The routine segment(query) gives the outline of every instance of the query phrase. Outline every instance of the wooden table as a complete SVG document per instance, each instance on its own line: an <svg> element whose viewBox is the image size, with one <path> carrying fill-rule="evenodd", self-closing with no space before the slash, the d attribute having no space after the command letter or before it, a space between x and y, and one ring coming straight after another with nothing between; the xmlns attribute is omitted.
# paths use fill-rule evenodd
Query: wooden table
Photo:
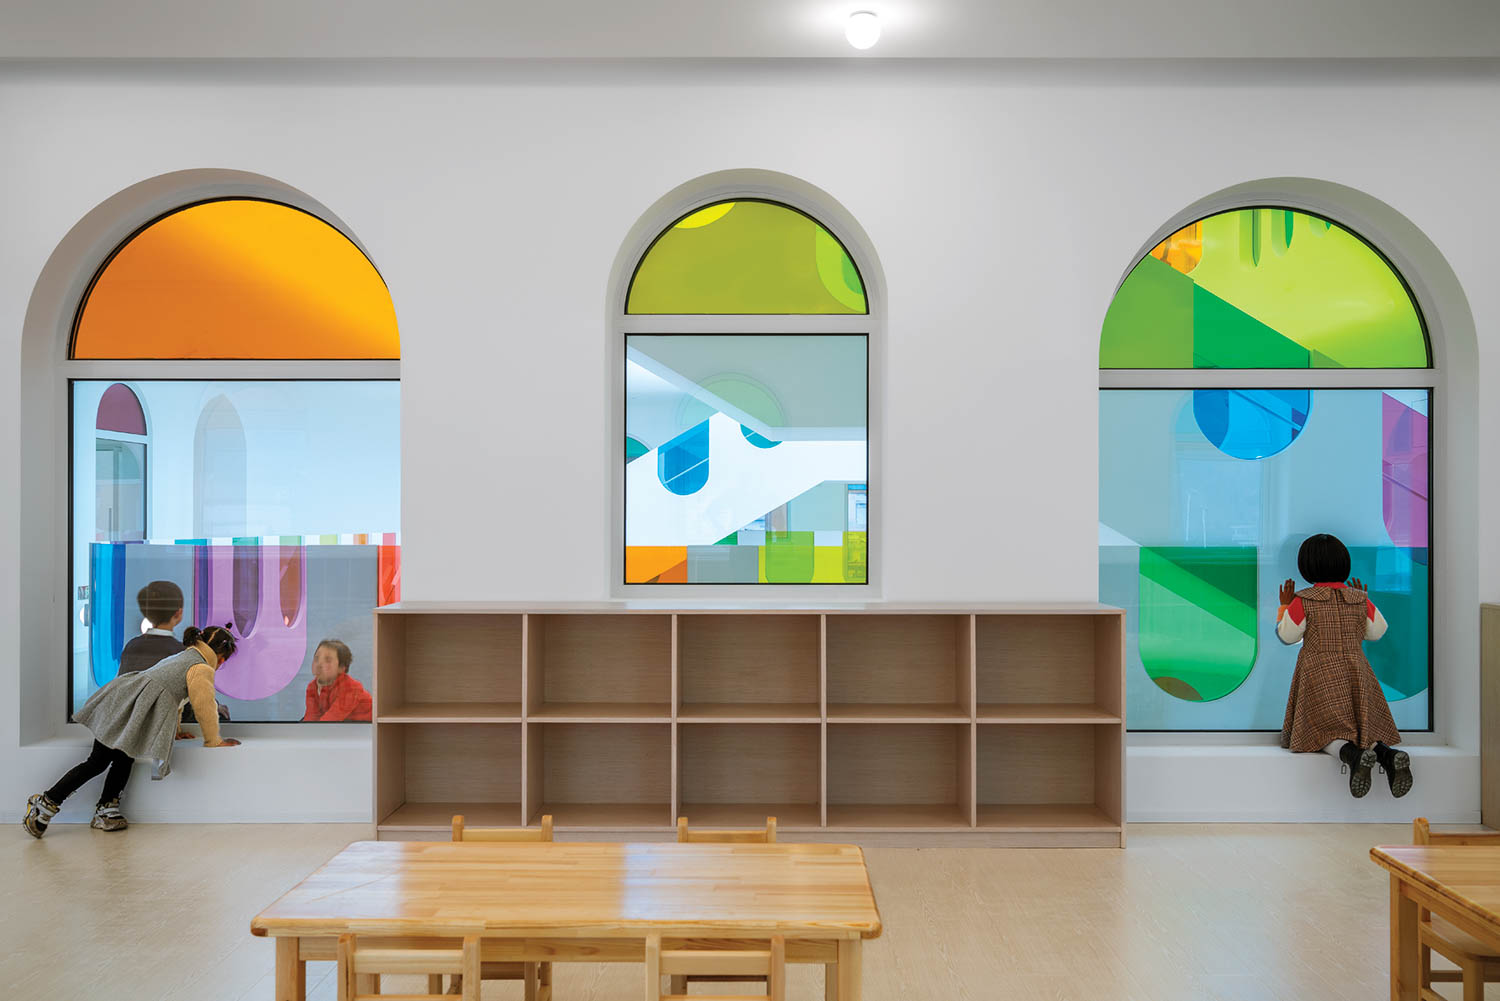
<svg viewBox="0 0 1500 1001"><path fill-rule="evenodd" d="M415 939L432 935L435 923L470 921L483 928L482 957L485 961L643 962L646 935L659 932L668 948L690 947L693 939L765 940L778 933L787 937L787 961L826 965L828 1001L857 1001L861 996L861 941L879 936L882 927L860 847L834 844L786 844L354 842L254 918L251 933L276 938L276 1001L305 1001L305 962L334 960L338 934L349 932L384 938Z"/></svg>
<svg viewBox="0 0 1500 1001"><path fill-rule="evenodd" d="M1500 951L1500 847L1452 845L1444 846L1382 846L1371 849L1371 858L1391 874L1391 1001L1416 1001L1419 983L1418 908L1425 908Z"/></svg>

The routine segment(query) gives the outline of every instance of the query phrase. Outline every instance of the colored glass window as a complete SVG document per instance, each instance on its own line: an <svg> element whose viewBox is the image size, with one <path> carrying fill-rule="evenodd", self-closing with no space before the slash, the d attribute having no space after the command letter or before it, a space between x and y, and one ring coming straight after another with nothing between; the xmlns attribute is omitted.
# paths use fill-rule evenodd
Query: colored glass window
<svg viewBox="0 0 1500 1001"><path fill-rule="evenodd" d="M625 583L806 583L860 584L867 583L867 338L864 334L734 335L628 335L626 345Z"/></svg>
<svg viewBox="0 0 1500 1001"><path fill-rule="evenodd" d="M394 308L382 278L365 254L339 230L313 215L281 204L247 198L204 202L171 213L151 223L122 245L99 271L78 314L71 352L76 359L396 359L401 355Z"/></svg>
<svg viewBox="0 0 1500 1001"><path fill-rule="evenodd" d="M71 637L70 708L74 711L120 671L147 668L172 644L160 636L142 640L147 610L137 602L143 586L169 580L181 591L183 617L173 634L180 642L183 626L229 625L239 650L216 676L218 699L236 722L295 722L305 719L317 642L337 638L354 652L350 674L366 688L372 684L373 607L400 600L400 383L393 380L136 380L128 387L105 380L72 381ZM148 449L143 415L150 417Z"/></svg>
<svg viewBox="0 0 1500 1001"><path fill-rule="evenodd" d="M864 285L854 261L842 243L814 219L783 204L755 200L730 200L715 203L689 214L661 233L640 261L627 295L627 314L862 314L868 311Z"/></svg>
<svg viewBox="0 0 1500 1001"><path fill-rule="evenodd" d="M1168 237L1132 269L1110 305L1101 339L1100 364L1103 369L1291 369L1426 368L1431 362L1423 320L1407 287L1390 263L1356 234L1321 217L1282 208L1250 208L1220 213L1195 222Z"/></svg>
<svg viewBox="0 0 1500 1001"><path fill-rule="evenodd" d="M1100 600L1127 609L1127 721L1133 730L1280 730L1298 647L1283 645L1274 632L1280 582L1290 577L1305 587L1296 570L1298 548L1309 534L1329 531L1349 546L1353 569L1390 625L1385 637L1364 649L1400 729L1429 729L1431 690L1428 389L1243 390L1228 399L1218 389L1104 389L1100 399Z"/></svg>

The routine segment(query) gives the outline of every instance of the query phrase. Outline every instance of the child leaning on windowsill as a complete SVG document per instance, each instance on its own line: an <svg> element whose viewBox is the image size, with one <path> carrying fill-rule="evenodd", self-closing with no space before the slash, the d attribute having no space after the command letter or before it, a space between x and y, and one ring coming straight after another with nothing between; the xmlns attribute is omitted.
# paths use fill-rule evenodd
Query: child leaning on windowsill
<svg viewBox="0 0 1500 1001"><path fill-rule="evenodd" d="M179 726L181 708L190 702L197 708L205 747L236 746L238 740L220 738L214 703L214 678L218 668L234 654L236 643L228 629L212 626L202 631L190 626L184 633L185 649L144 671L121 674L94 693L74 717L96 736L88 759L65 774L51 789L30 796L22 824L30 835L41 839L64 800L90 779L107 770L107 775L91 827L115 832L127 826L118 804L136 756L160 761L158 777L169 775L171 750L183 733Z"/></svg>
<svg viewBox="0 0 1500 1001"><path fill-rule="evenodd" d="M147 670L164 660L181 652L186 644L175 640L174 631L182 622L184 609L183 594L179 586L170 581L158 580L150 582L137 593L138 607L151 628L125 643L120 656L118 674L127 674ZM197 722L193 707L190 703L183 707L181 723ZM226 706L217 703L217 713L220 721L228 721L231 716ZM188 738L193 735L182 730L178 736Z"/></svg>
<svg viewBox="0 0 1500 1001"><path fill-rule="evenodd" d="M1388 626L1357 578L1345 583L1351 571L1351 559L1345 544L1330 534L1311 535L1298 550L1298 570L1311 586L1298 592L1290 579L1280 589L1276 631L1284 644L1302 643L1291 684L1280 745L1296 752L1322 751L1336 756L1349 771L1349 790L1356 799L1369 793L1371 769L1378 763L1386 773L1393 797L1404 796L1413 785L1408 754L1390 747L1401 741L1383 691L1363 651L1363 642L1380 640Z"/></svg>
<svg viewBox="0 0 1500 1001"><path fill-rule="evenodd" d="M313 680L307 686L304 722L356 721L367 722L372 719L372 699L362 684L348 674L352 661L352 650L338 639L326 639L317 644L312 663Z"/></svg>

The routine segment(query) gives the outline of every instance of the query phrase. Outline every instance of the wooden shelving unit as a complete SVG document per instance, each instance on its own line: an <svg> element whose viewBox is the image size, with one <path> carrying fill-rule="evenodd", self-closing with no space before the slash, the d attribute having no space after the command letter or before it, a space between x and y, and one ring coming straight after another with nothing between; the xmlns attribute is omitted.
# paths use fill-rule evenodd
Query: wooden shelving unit
<svg viewBox="0 0 1500 1001"><path fill-rule="evenodd" d="M772 813L785 831L979 831L1001 844L1120 847L1124 841L1124 624L1121 610L1098 605L672 609L623 603L584 605L407 604L376 610L374 801L378 837L432 837L445 830L456 811L473 824L524 825L549 812L561 830L667 832L680 813L705 826L755 826Z"/></svg>

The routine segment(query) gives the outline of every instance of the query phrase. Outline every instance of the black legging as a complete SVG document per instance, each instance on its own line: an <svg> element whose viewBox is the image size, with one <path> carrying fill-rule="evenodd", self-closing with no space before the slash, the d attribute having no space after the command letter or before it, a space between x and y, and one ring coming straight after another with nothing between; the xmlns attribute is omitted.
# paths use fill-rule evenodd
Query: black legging
<svg viewBox="0 0 1500 1001"><path fill-rule="evenodd" d="M108 770L98 803L102 805L118 798L126 785L133 766L133 759L122 751L107 746L95 739L90 755L86 760L66 773L46 794L54 803L59 805L92 778Z"/></svg>

